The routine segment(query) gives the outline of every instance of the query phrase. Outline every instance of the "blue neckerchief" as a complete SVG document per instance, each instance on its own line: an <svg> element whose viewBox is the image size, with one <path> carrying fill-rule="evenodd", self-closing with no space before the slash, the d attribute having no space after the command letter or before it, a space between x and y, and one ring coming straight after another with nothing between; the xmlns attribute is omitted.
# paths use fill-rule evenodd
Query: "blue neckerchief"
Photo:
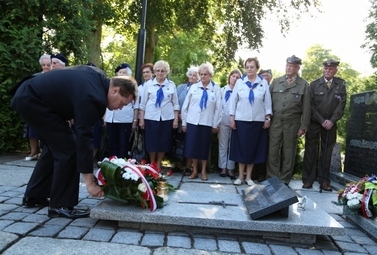
<svg viewBox="0 0 377 255"><path fill-rule="evenodd" d="M253 89L260 83L255 83L253 84L249 81L247 81L246 84L250 89L249 94L249 101L252 106L253 104L254 100L254 96Z"/></svg>
<svg viewBox="0 0 377 255"><path fill-rule="evenodd" d="M157 97L155 105L156 109L158 107L161 107L161 103L164 98L164 94L162 88L166 85L157 85L160 87L157 91L156 96Z"/></svg>
<svg viewBox="0 0 377 255"><path fill-rule="evenodd" d="M232 92L232 90L227 90L225 94L225 101L227 102L229 99Z"/></svg>
<svg viewBox="0 0 377 255"><path fill-rule="evenodd" d="M188 92L191 87L192 84L189 82L186 84L186 92Z"/></svg>
<svg viewBox="0 0 377 255"><path fill-rule="evenodd" d="M200 107L202 111L204 107L205 109L207 105L208 97L207 88L202 87L200 88L204 91L203 92L200 102Z"/></svg>

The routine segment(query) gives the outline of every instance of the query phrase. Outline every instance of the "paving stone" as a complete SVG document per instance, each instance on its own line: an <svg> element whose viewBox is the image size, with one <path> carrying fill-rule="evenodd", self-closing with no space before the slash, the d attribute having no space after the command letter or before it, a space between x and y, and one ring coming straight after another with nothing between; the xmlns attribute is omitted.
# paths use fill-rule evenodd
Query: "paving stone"
<svg viewBox="0 0 377 255"><path fill-rule="evenodd" d="M367 235L363 232L357 229L350 229L346 228L345 231L346 231L346 235L351 236L362 236L367 237Z"/></svg>
<svg viewBox="0 0 377 255"><path fill-rule="evenodd" d="M238 241L226 240L221 239L219 240L218 241L218 246L220 251L225 252L233 252L240 253L241 251L240 246Z"/></svg>
<svg viewBox="0 0 377 255"><path fill-rule="evenodd" d="M273 253L274 254L295 255L299 254L292 248L293 247L279 245L269 245L269 246Z"/></svg>
<svg viewBox="0 0 377 255"><path fill-rule="evenodd" d="M23 193L21 192L16 191L10 190L12 191L8 191L1 193L2 196L14 198L15 197L17 197Z"/></svg>
<svg viewBox="0 0 377 255"><path fill-rule="evenodd" d="M0 203L2 203L8 200L10 198L8 197L0 196Z"/></svg>
<svg viewBox="0 0 377 255"><path fill-rule="evenodd" d="M14 221L12 220L0 220L0 230L2 230L6 227L14 223Z"/></svg>
<svg viewBox="0 0 377 255"><path fill-rule="evenodd" d="M83 240L96 241L106 242L110 241L113 236L115 233L115 231L113 230L101 229L91 229L83 238Z"/></svg>
<svg viewBox="0 0 377 255"><path fill-rule="evenodd" d="M344 227L347 228L356 229L356 226L353 224L349 222L345 221L340 221L342 222L338 222Z"/></svg>
<svg viewBox="0 0 377 255"><path fill-rule="evenodd" d="M298 253L300 255L323 255L323 252L320 250L312 249L296 248L295 249Z"/></svg>
<svg viewBox="0 0 377 255"><path fill-rule="evenodd" d="M111 241L112 242L117 243L130 244L135 245L139 245L140 243L141 238L144 235L137 230L127 230L123 231L123 230L115 234Z"/></svg>
<svg viewBox="0 0 377 255"><path fill-rule="evenodd" d="M5 186L0 186L0 193L3 193L7 191L12 190L18 188L15 186L9 186L3 185Z"/></svg>
<svg viewBox="0 0 377 255"><path fill-rule="evenodd" d="M37 210L36 212L37 214L41 214L48 215L48 207L43 207L45 208L39 208L38 212Z"/></svg>
<svg viewBox="0 0 377 255"><path fill-rule="evenodd" d="M69 225L74 226L84 227L93 228L95 226L98 221L97 219L89 218L80 218L76 219Z"/></svg>
<svg viewBox="0 0 377 255"><path fill-rule="evenodd" d="M377 255L377 244L375 245L369 244L371 245L363 245L363 248L368 251L371 255Z"/></svg>
<svg viewBox="0 0 377 255"><path fill-rule="evenodd" d="M336 241L352 242L352 240L348 235L344 235L342 236L332 236L332 239Z"/></svg>
<svg viewBox="0 0 377 255"><path fill-rule="evenodd" d="M39 224L46 222L50 220L50 218L49 217L45 215L33 214L29 214L29 215L22 219L22 221L26 222L30 222L41 223Z"/></svg>
<svg viewBox="0 0 377 255"><path fill-rule="evenodd" d="M34 231L29 234L31 236L49 237L53 237L55 236L64 228L63 226L55 225L46 225Z"/></svg>
<svg viewBox="0 0 377 255"><path fill-rule="evenodd" d="M350 243L346 242L336 241L337 245L338 245L342 252L352 252L365 253L366 251L363 247L358 244L354 243Z"/></svg>
<svg viewBox="0 0 377 255"><path fill-rule="evenodd" d="M94 206L100 202L100 200L89 198L85 198L83 199L79 202L78 206L83 206L90 207Z"/></svg>
<svg viewBox="0 0 377 255"><path fill-rule="evenodd" d="M191 238L187 236L173 235L168 235L167 238L167 246L170 247L187 248L191 248Z"/></svg>
<svg viewBox="0 0 377 255"><path fill-rule="evenodd" d="M11 198L6 201L6 203L10 204L14 204L20 206L22 206L22 198L21 198L15 197L17 198Z"/></svg>
<svg viewBox="0 0 377 255"><path fill-rule="evenodd" d="M218 249L217 244L215 239L199 237L194 237L194 248L197 249L210 251L214 251Z"/></svg>
<svg viewBox="0 0 377 255"><path fill-rule="evenodd" d="M145 255L151 255L152 252L149 248L130 245L112 243L77 240L47 238L37 237L26 237L13 245L4 252L3 255L25 255L48 254L71 255L91 255L95 254L118 255L130 254Z"/></svg>
<svg viewBox="0 0 377 255"><path fill-rule="evenodd" d="M4 249L5 250L8 246L9 246L16 240L18 239L18 236L14 234L4 232L0 231L0 255Z"/></svg>
<svg viewBox="0 0 377 255"><path fill-rule="evenodd" d="M0 206L0 211L3 211L8 212L12 210L13 210L19 206L12 204L5 204L1 203Z"/></svg>
<svg viewBox="0 0 377 255"><path fill-rule="evenodd" d="M72 226L67 226L66 228L59 233L57 237L59 238L72 239L80 239L90 230L87 228Z"/></svg>
<svg viewBox="0 0 377 255"><path fill-rule="evenodd" d="M12 220L17 221L21 220L27 216L29 215L26 213L19 213L15 212L11 212L9 213L4 215L0 217L0 219L8 220Z"/></svg>
<svg viewBox="0 0 377 255"><path fill-rule="evenodd" d="M13 212L20 212L27 213L29 214L34 213L40 210L40 208L34 207L26 207L20 206L13 210Z"/></svg>
<svg viewBox="0 0 377 255"><path fill-rule="evenodd" d="M73 221L71 220L73 219L63 218L53 218L51 219L44 224L47 225L55 225L66 226Z"/></svg>
<svg viewBox="0 0 377 255"><path fill-rule="evenodd" d="M234 253L230 253L214 252L206 252L195 250L185 249L181 248L161 247L160 248L156 248L153 253L153 255L199 255L197 254L206 255L235 255Z"/></svg>
<svg viewBox="0 0 377 255"><path fill-rule="evenodd" d="M338 251L326 250L322 250L323 254L328 255L342 255L342 253Z"/></svg>
<svg viewBox="0 0 377 255"><path fill-rule="evenodd" d="M350 236L350 237L354 242L358 244L362 245L366 244L365 245L373 244L376 242L370 238L366 236Z"/></svg>
<svg viewBox="0 0 377 255"><path fill-rule="evenodd" d="M3 229L3 231L21 235L25 235L31 231L39 226L39 224L35 223L17 222L15 223L10 225Z"/></svg>
<svg viewBox="0 0 377 255"><path fill-rule="evenodd" d="M164 244L165 234L162 232L157 232L147 231L144 235L142 239L141 245L144 246L155 246L159 247L164 246Z"/></svg>
<svg viewBox="0 0 377 255"><path fill-rule="evenodd" d="M248 242L242 242L241 245L246 253L249 254L253 254L270 255L271 253L271 251L267 244Z"/></svg>

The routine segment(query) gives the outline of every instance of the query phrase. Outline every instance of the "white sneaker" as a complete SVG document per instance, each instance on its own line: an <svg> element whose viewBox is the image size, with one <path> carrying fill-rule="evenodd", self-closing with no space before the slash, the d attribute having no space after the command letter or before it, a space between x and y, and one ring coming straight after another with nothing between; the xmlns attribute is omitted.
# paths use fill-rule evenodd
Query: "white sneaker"
<svg viewBox="0 0 377 255"><path fill-rule="evenodd" d="M237 179L234 181L235 186L236 185L241 185L243 182L243 180Z"/></svg>
<svg viewBox="0 0 377 255"><path fill-rule="evenodd" d="M254 185L255 184L251 179L247 181L245 182L250 186Z"/></svg>
<svg viewBox="0 0 377 255"><path fill-rule="evenodd" d="M30 156L25 157L25 161L28 161L37 160L39 155L37 153L36 155Z"/></svg>

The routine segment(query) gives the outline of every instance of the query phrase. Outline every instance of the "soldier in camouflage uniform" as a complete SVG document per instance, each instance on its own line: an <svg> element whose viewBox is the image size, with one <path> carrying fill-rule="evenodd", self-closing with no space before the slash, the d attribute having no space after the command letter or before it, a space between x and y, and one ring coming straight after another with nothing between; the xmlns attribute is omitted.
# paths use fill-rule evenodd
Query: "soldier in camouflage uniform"
<svg viewBox="0 0 377 255"><path fill-rule="evenodd" d="M305 151L302 175L303 187L307 189L312 188L312 184L316 179L317 175L322 189L326 191L332 191L330 184L330 167L332 150L336 142L337 121L342 118L346 102L346 91L345 80L333 76L337 73L337 68L340 62L332 59L323 62L323 76L310 84L311 104L311 119L305 142ZM320 143L321 152L319 157L319 145ZM325 160L323 156L326 151Z"/></svg>
<svg viewBox="0 0 377 255"><path fill-rule="evenodd" d="M299 76L298 72L302 63L301 59L294 55L287 58L286 69L286 75L275 79L270 86L272 99L273 113L269 136L269 152L267 164L267 178L278 176L287 186L292 178L297 146L297 139L303 135L308 129L310 118L310 102L309 85L307 81Z"/></svg>

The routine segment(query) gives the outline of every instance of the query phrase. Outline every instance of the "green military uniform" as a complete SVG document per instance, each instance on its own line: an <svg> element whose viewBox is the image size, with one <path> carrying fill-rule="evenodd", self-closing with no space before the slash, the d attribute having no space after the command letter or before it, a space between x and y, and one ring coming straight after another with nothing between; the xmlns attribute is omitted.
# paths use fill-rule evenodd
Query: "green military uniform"
<svg viewBox="0 0 377 255"><path fill-rule="evenodd" d="M269 136L269 151L267 167L267 178L278 176L285 184L289 183L292 177L295 160L297 145L297 134L299 129L307 131L310 119L310 102L309 85L306 80L298 76L295 79L289 86L285 75L274 80L270 86L272 101L273 113Z"/></svg>
<svg viewBox="0 0 377 255"><path fill-rule="evenodd" d="M324 76L310 83L311 107L312 111L309 129L306 135L305 146L305 151L302 175L303 184L308 184L311 188L311 184L316 180L318 168L318 176L320 181L325 181L328 185L330 182L330 167L332 150L336 142L336 135L337 127L336 123L343 115L346 102L346 89L345 82L342 78L333 77L330 88L328 86ZM322 124L326 120L330 120L335 125L329 130L325 129ZM321 157L318 157L319 149L318 150L319 142L321 145ZM326 150L326 154L325 165L323 166L324 161L321 161Z"/></svg>

